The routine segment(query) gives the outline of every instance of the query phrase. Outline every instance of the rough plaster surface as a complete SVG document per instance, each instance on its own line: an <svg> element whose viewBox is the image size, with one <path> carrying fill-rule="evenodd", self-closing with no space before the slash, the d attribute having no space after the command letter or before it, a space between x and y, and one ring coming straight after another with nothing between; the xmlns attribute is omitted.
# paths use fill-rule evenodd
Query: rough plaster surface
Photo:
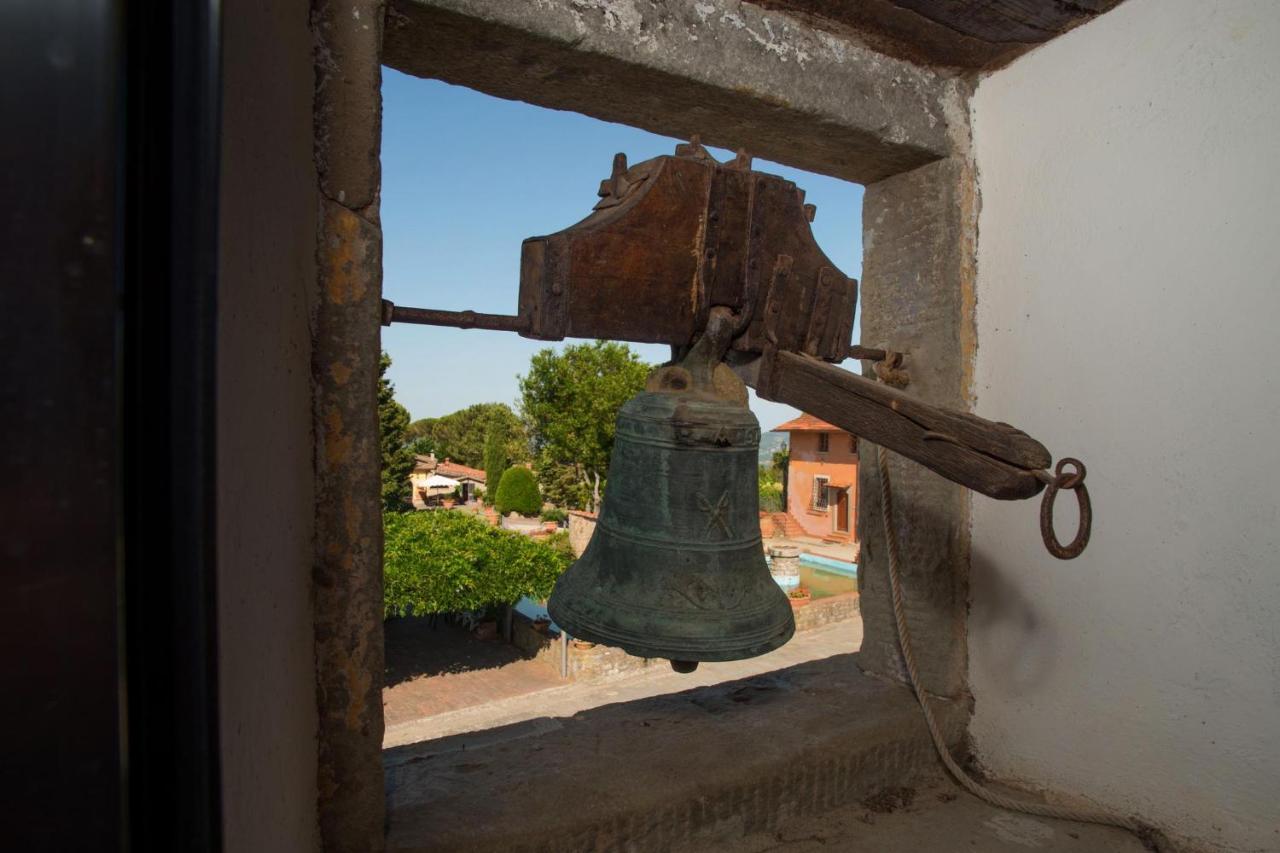
<svg viewBox="0 0 1280 853"><path fill-rule="evenodd" d="M327 853L363 853L382 850L385 804L379 752L385 727L381 695L385 660L382 627L381 443L376 403L380 347L382 235L379 225L381 78L379 56L383 7L381 0L315 0L311 21L315 38L315 162L322 201L316 241L317 271L312 322L313 345L314 461L316 476L314 573L316 692L319 720L318 794L322 843Z"/></svg>
<svg viewBox="0 0 1280 853"><path fill-rule="evenodd" d="M312 495L309 293L314 279L316 180L311 158L311 44L305 0L273 4L228 0L224 9L217 371L217 558L219 691L224 845L227 850L313 851L319 848L316 805L316 719L311 607Z"/></svg>
<svg viewBox="0 0 1280 853"><path fill-rule="evenodd" d="M868 186L864 198L864 277L861 284L863 344L908 352L909 392L924 400L964 410L968 402L968 363L972 353L966 310L972 288L973 179L967 159L960 154ZM968 594L968 494L963 488L896 454L890 461L907 617L923 680L931 692L955 697L965 690L966 666L965 623ZM858 530L862 545L859 579L865 633L862 660L874 671L906 680L892 610L876 448L864 443L859 474Z"/></svg>
<svg viewBox="0 0 1280 853"><path fill-rule="evenodd" d="M600 707L565 718L544 717L501 728L386 751L390 812L389 849L396 851L529 850L549 851L644 850L699 850L752 833L772 831L789 818L847 808L887 786L901 786L936 777L939 766L916 702L906 689L859 674L856 655L840 655L764 675L670 695ZM940 722L952 743L960 741L965 713L951 704L939 704Z"/></svg>
<svg viewBox="0 0 1280 853"><path fill-rule="evenodd" d="M873 181L938 158L952 150L946 109L950 81L930 70L876 53L851 37L817 30L786 14L728 0L531 0L394 0L388 16L384 61L399 70L553 108L567 109L676 136L702 135L705 142L730 148L746 147L753 155L862 182Z"/></svg>
<svg viewBox="0 0 1280 853"><path fill-rule="evenodd" d="M1085 460L1096 518L1090 548L1072 564L1053 560L1038 543L1036 507L973 502L972 684L976 705L972 734L977 752L989 769L1133 812L1186 837L1233 850L1280 850L1280 514L1276 494L1280 452L1274 434L1280 411L1274 364L1279 360L1280 174L1276 159L1280 125L1280 5L1265 1L1131 0L983 81L972 104L982 194L978 291L978 413L1019 424L1059 453ZM1065 532L1075 517L1071 507L1059 520Z"/></svg>

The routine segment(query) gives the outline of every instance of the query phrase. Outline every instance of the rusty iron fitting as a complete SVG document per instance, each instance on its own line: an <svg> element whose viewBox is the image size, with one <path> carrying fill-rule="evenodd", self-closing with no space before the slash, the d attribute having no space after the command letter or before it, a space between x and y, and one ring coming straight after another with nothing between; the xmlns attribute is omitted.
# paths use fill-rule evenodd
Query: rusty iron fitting
<svg viewBox="0 0 1280 853"><path fill-rule="evenodd" d="M886 350L884 359L873 362L873 372L880 381L888 385L904 389L910 382L910 376L908 370L902 366L904 353Z"/></svg>
<svg viewBox="0 0 1280 853"><path fill-rule="evenodd" d="M1042 537L1047 550L1056 558L1065 560L1077 558L1087 546L1091 534L1092 512L1090 497L1085 483L1086 469L1083 463L1070 457L1059 460L1052 477L1048 477L1048 472L1037 472L1037 477L1047 482L1040 510L1040 525ZM1063 489L1075 491L1079 510L1079 522L1076 537L1065 547L1058 541L1054 527L1054 503L1057 493ZM1075 467L1074 471L1064 473L1064 466L1069 464Z"/></svg>

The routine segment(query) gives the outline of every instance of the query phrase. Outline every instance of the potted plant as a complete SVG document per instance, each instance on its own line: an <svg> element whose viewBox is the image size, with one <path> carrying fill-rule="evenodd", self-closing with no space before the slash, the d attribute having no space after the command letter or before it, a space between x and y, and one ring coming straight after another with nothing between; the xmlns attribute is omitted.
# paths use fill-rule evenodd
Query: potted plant
<svg viewBox="0 0 1280 853"><path fill-rule="evenodd" d="M802 586L798 586L787 593L791 605L793 609L805 606L809 604L812 598L810 590Z"/></svg>

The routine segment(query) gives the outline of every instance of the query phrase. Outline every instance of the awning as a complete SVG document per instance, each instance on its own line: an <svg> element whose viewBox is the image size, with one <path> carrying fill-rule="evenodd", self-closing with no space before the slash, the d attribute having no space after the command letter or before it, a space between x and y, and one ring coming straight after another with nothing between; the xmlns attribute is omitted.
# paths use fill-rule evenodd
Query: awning
<svg viewBox="0 0 1280 853"><path fill-rule="evenodd" d="M439 488L456 488L461 484L457 480L437 474L433 474L426 479L426 487L430 489Z"/></svg>

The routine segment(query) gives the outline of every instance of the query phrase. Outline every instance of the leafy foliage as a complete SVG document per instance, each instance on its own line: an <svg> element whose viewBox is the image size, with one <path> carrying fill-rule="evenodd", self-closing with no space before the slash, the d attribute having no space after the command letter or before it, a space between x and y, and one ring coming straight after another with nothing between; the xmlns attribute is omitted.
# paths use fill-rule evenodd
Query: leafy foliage
<svg viewBox="0 0 1280 853"><path fill-rule="evenodd" d="M512 604L525 595L539 599L549 595L555 580L572 561L572 554L562 542L545 543L493 527L467 513L452 511L427 511L384 515L384 617L472 611L500 604Z"/></svg>
<svg viewBox="0 0 1280 853"><path fill-rule="evenodd" d="M758 490L759 510L766 512L777 512L783 510L782 491L782 484L778 478L778 470L772 465L762 465L758 465Z"/></svg>
<svg viewBox="0 0 1280 853"><path fill-rule="evenodd" d="M505 515L511 512L527 515L538 513L542 505L542 499L533 474L530 470L521 466L513 466L503 473L495 497L495 507L500 514Z"/></svg>
<svg viewBox="0 0 1280 853"><path fill-rule="evenodd" d="M772 457L772 468L776 479L782 480L789 465L789 447L785 447L773 452Z"/></svg>
<svg viewBox="0 0 1280 853"><path fill-rule="evenodd" d="M484 452L484 468L486 476L486 484L492 486L495 493L504 471L508 465L508 459L505 448L506 433L501 425L495 423L490 425L485 437Z"/></svg>
<svg viewBox="0 0 1280 853"><path fill-rule="evenodd" d="M429 437L420 437L409 440L405 446L408 451L413 454L426 456L434 452L435 444Z"/></svg>
<svg viewBox="0 0 1280 853"><path fill-rule="evenodd" d="M543 511L540 515L541 520L546 521L565 522L568 518L568 514L565 510L558 508L552 508Z"/></svg>
<svg viewBox="0 0 1280 853"><path fill-rule="evenodd" d="M405 434L410 422L409 412L394 397L394 387L385 375L392 362L390 357L384 352L380 355L378 390L378 410L380 425L381 457L381 493L384 510L403 511L410 507L411 488L409 478L415 463L413 453L406 447Z"/></svg>
<svg viewBox="0 0 1280 853"><path fill-rule="evenodd" d="M650 369L629 346L613 342L597 341L565 347L561 353L545 348L532 358L528 375L520 377L521 412L534 448L539 478L554 502L578 508L597 509L612 450L618 411L626 401L643 389Z"/></svg>
<svg viewBox="0 0 1280 853"><path fill-rule="evenodd" d="M586 508L591 504L592 492L590 484L585 481L577 466L556 461L549 452L543 452L534 461L534 471L545 500L558 506L574 508Z"/></svg>
<svg viewBox="0 0 1280 853"><path fill-rule="evenodd" d="M762 480L759 484L759 510L765 512L779 512L783 510L782 491L782 484L776 481L766 482Z"/></svg>
<svg viewBox="0 0 1280 853"><path fill-rule="evenodd" d="M415 442L418 453L434 452L439 460L447 459L474 468L485 468L484 447L489 430L496 427L504 438L503 445L508 464L530 461L531 457L524 425L508 405L501 403L480 403L438 418L421 419L410 424L407 433L407 440Z"/></svg>
<svg viewBox="0 0 1280 853"><path fill-rule="evenodd" d="M772 452L771 464L759 466L759 506L761 511L770 512L778 512L786 509L787 496L786 491L786 476L789 463L789 448L783 448Z"/></svg>

